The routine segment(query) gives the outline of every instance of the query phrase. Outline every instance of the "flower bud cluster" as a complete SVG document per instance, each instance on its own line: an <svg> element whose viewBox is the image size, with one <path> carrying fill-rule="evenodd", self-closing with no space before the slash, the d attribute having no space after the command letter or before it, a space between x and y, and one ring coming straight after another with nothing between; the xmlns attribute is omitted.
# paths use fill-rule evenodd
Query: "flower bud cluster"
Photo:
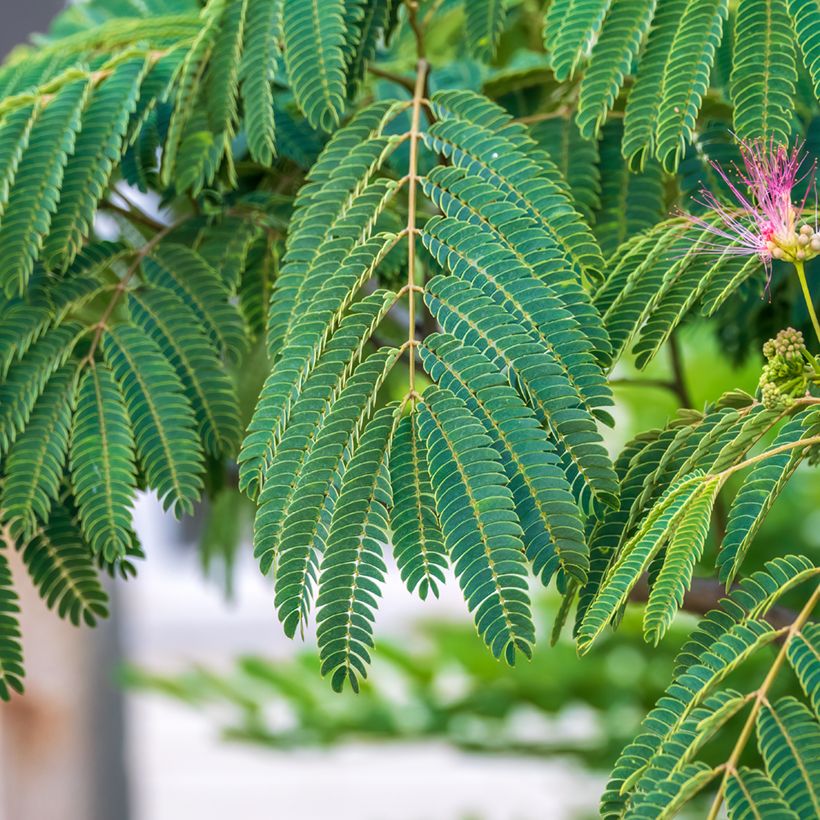
<svg viewBox="0 0 820 820"><path fill-rule="evenodd" d="M779 332L774 338L767 341L763 346L763 353L767 361L763 368L759 384L762 402L766 408L774 410L786 409L792 404L795 398L804 395L807 389L812 372L807 366L808 356L802 333L791 328Z"/></svg>
<svg viewBox="0 0 820 820"><path fill-rule="evenodd" d="M773 259L782 260L790 262L801 262L812 259L820 253L820 232L806 222L798 229L793 229L774 234L766 241L766 249Z"/></svg>

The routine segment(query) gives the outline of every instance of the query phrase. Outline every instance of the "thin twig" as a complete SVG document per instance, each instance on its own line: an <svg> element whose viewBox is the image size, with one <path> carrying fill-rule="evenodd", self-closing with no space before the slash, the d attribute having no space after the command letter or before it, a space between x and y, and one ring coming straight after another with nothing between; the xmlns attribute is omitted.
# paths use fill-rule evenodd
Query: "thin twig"
<svg viewBox="0 0 820 820"><path fill-rule="evenodd" d="M719 478L723 481L735 472L783 452L800 447L809 447L815 444L820 444L820 435L782 444L729 467L722 471L710 477L715 478Z"/></svg>
<svg viewBox="0 0 820 820"><path fill-rule="evenodd" d="M120 206L113 202L106 200L101 203L100 207L104 210L115 212L134 222L141 224L153 230L161 230L166 226L138 209L137 209L129 202L130 208L125 208Z"/></svg>
<svg viewBox="0 0 820 820"><path fill-rule="evenodd" d="M740 757L752 734L757 715L762 705L766 701L768 692L785 660L791 641L810 617L820 597L820 585L818 585L803 608L788 629L784 638L779 652L760 687L753 694L753 705L729 758L724 767L724 775L706 820L716 820L724 798L724 793L730 777L735 774Z"/></svg>
<svg viewBox="0 0 820 820"><path fill-rule="evenodd" d="M95 332L88 352L84 358L83 363L93 365L95 354L108 321L121 297L125 292L130 281L147 255L166 237L188 218L185 218L171 225L166 226L147 241L141 248L136 251L133 261L115 289L113 295L97 323L93 327Z"/></svg>
<svg viewBox="0 0 820 820"><path fill-rule="evenodd" d="M407 10L408 21L416 40L416 46L417 56L420 61L424 59L426 55L423 23L418 18L419 5L418 0L405 0L405 6Z"/></svg>
<svg viewBox="0 0 820 820"><path fill-rule="evenodd" d="M680 402L682 407L693 407L692 400L686 384L682 355L676 335L672 334L669 339L669 348L673 377L674 391Z"/></svg>
<svg viewBox="0 0 820 820"><path fill-rule="evenodd" d="M412 94L415 90L415 86L413 80L403 76L381 68L375 65L368 65L368 72L375 76L389 81L401 86L407 90Z"/></svg>

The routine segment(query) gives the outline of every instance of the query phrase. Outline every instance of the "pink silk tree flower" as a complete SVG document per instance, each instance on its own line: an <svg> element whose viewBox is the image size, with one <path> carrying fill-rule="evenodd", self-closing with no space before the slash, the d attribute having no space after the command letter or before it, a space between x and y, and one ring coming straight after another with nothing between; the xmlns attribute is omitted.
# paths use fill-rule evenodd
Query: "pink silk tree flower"
<svg viewBox="0 0 820 820"><path fill-rule="evenodd" d="M702 217L684 213L686 219L715 238L712 242L699 242L699 252L747 256L758 255L770 274L772 259L796 263L813 258L820 253L820 234L818 230L816 204L812 215L814 225L806 221L806 193L799 204L792 201L795 186L807 179L806 192L812 187L816 165L805 168L807 158L801 142L790 149L773 141L758 140L753 142L739 141L743 167L733 165L735 180L716 162L710 163L725 183L736 201L736 205L725 205L707 188L701 188L701 199L695 199L711 213Z"/></svg>

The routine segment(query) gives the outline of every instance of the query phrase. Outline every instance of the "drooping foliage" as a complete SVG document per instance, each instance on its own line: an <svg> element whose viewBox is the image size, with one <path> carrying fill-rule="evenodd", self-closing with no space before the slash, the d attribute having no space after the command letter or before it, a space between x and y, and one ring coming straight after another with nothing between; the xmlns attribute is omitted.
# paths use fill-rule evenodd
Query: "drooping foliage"
<svg viewBox="0 0 820 820"><path fill-rule="evenodd" d="M0 556L0 697L21 689L23 672L12 567L24 566L48 605L78 624L106 616L101 570L129 577L142 553L130 515L137 492L150 490L176 516L190 514L204 497L234 516L239 491L254 504L253 552L263 573L273 575L276 614L291 637L316 625L321 667L335 689L360 687L376 644L378 603L392 559L407 589L424 598L454 575L481 640L498 660L529 659L536 636L530 588L554 583L563 600L554 635L575 608L574 638L582 655L595 647L633 599L645 598L645 639L659 644L710 560L730 595L695 631L667 695L616 768L603 808L613 816L664 817L711 783L734 816L770 810L811 817L817 781L790 775L815 748L818 666L813 614L817 576L804 556L774 558L762 573L747 574L756 535L789 479L816 462L820 420L815 387L776 410L761 397L733 390L699 410L684 408L663 427L644 432L613 456L609 429L619 418L612 387L624 367L656 367L685 323L720 320L736 340L767 332L753 317L783 306L808 326L778 268L770 282L759 258L709 250L710 218L697 231L674 207L703 208L689 197L702 184L721 197L727 188L710 161L737 156L730 134L779 142L802 136L817 151L820 13L815 3L708 0L602 0L403 2L396 0L92 0L72 6L34 46L18 49L0 69L0 501L4 548ZM806 702L749 697L723 684L747 656L775 644L774 675L788 662L805 690ZM697 760L705 740L742 710L750 708L763 764L750 769L738 756L719 770ZM776 600L798 586L805 593L792 623L781 630L766 620Z"/></svg>

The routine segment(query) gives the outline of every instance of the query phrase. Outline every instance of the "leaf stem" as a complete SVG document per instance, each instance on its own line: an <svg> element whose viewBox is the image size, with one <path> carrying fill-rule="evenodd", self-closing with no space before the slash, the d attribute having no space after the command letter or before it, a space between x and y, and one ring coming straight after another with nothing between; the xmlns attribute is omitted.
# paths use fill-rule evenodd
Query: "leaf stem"
<svg viewBox="0 0 820 820"><path fill-rule="evenodd" d="M415 332L415 304L417 287L415 283L416 249L416 217L418 178L418 150L420 135L420 118L422 102L425 92L428 64L424 57L418 59L413 99L410 135L410 151L408 177L408 214L406 230L408 244L407 263L408 267L406 288L408 293L408 346L412 348L416 345ZM413 396L417 395L415 388L415 356L411 355L409 361L409 394Z"/></svg>
<svg viewBox="0 0 820 820"><path fill-rule="evenodd" d="M803 608L788 629L783 640L780 650L761 685L755 692L751 693L753 700L753 705L729 758L724 767L724 776L706 820L716 820L723 801L725 789L729 779L735 771L740 757L751 736L757 715L786 657L789 645L794 637L806 622L820 599L820 585L818 585Z"/></svg>
<svg viewBox="0 0 820 820"><path fill-rule="evenodd" d="M794 264L807 308L814 330L817 341L820 342L820 322L815 311L811 293L808 286L803 262L795 260Z"/></svg>
<svg viewBox="0 0 820 820"><path fill-rule="evenodd" d="M733 473L759 462L778 454L799 447L808 447L816 444L820 444L820 435L785 443L736 464L716 474L721 480L725 480Z"/></svg>

